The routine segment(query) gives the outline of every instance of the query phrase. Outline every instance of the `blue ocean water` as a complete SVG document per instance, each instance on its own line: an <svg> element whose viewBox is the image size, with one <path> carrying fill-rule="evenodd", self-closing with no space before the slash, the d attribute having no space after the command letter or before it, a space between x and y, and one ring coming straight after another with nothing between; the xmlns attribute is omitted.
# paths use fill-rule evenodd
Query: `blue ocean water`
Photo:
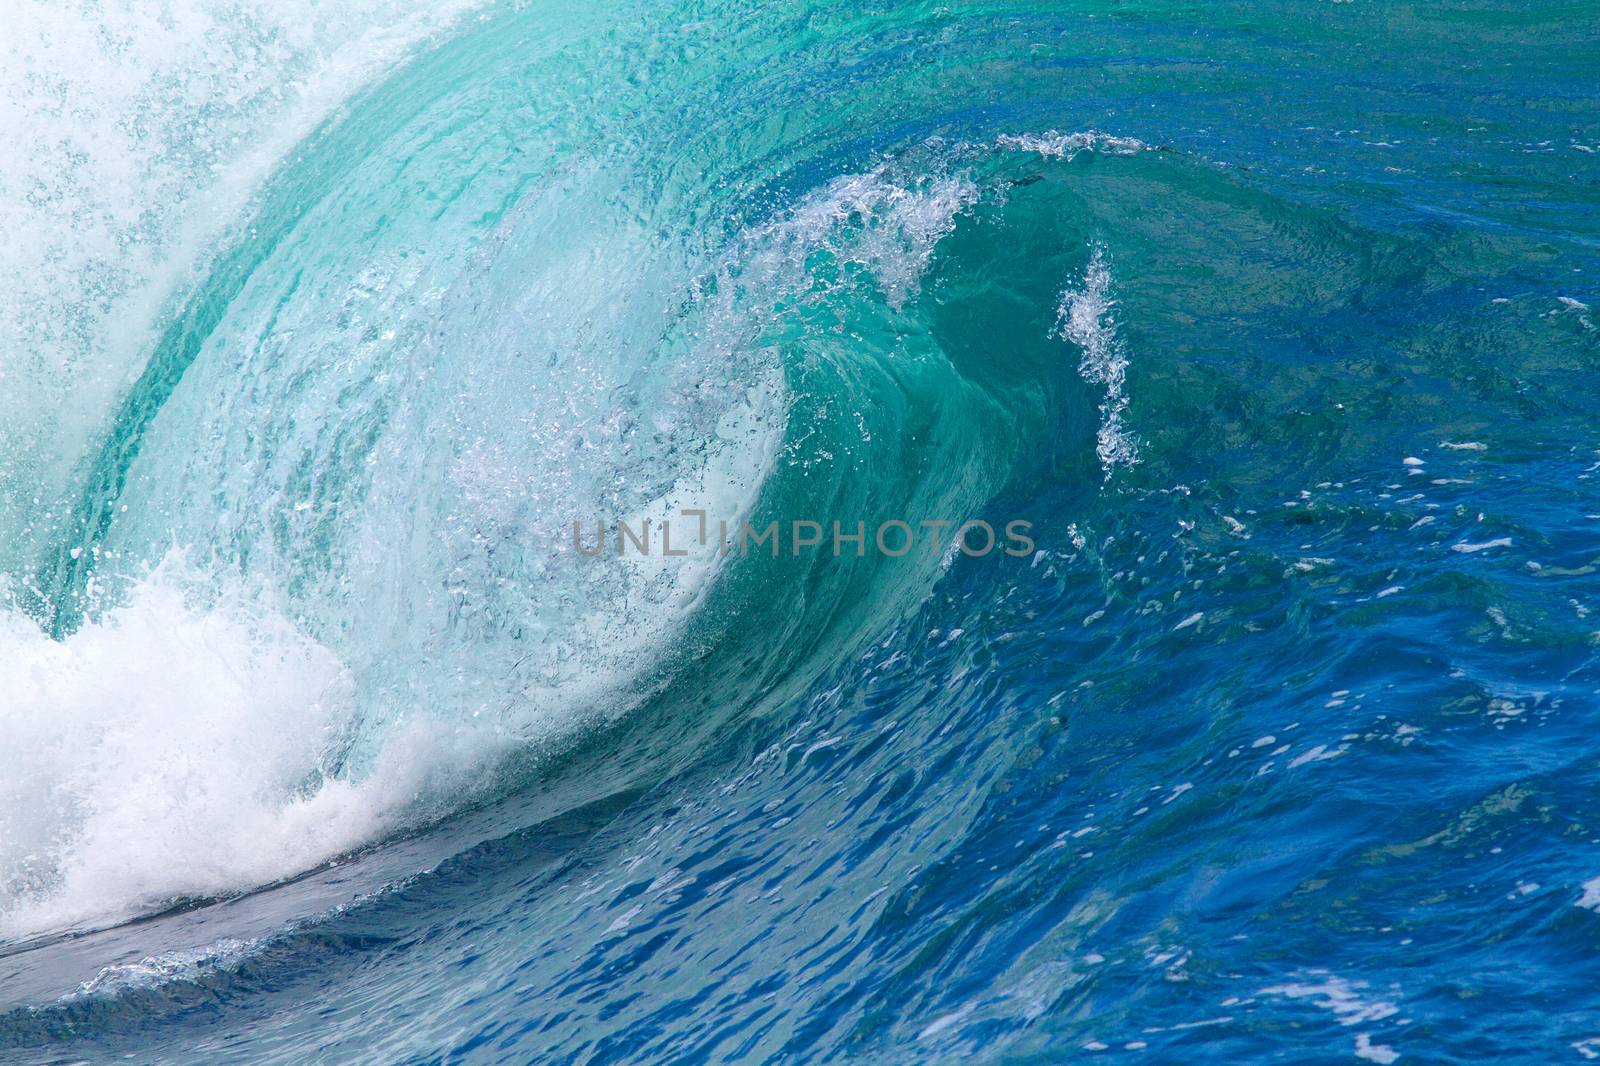
<svg viewBox="0 0 1600 1066"><path fill-rule="evenodd" d="M17 1L0 62L0 272L0 1062L1579 1062L1600 1057L1600 445L1600 22L1591 4L1510 0L974 3L478 2L231 0L223 4ZM571 530L678 520L867 530L864 549L582 555ZM1026 521L1030 551L952 551L949 528ZM871 546L872 530L902 520L921 539L903 556Z"/></svg>

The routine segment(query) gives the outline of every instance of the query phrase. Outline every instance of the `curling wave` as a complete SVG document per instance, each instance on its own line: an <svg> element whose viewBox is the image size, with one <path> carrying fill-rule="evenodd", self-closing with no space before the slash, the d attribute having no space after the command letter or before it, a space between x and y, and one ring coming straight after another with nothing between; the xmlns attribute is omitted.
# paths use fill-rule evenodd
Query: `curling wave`
<svg viewBox="0 0 1600 1066"><path fill-rule="evenodd" d="M0 1058L9 1061L1006 1061L1145 1052L1168 1061L1550 1061L1593 1050L1593 749L1596 387L1593 44L1554 6L1495 6L971 3L500 2L20 0L0 50L0 263ZM583 553L571 529L639 529L703 513L710 527L863 530L861 549ZM1026 521L1027 547L972 556L922 530ZM913 551L875 550L873 530L915 529Z"/></svg>
<svg viewBox="0 0 1600 1066"><path fill-rule="evenodd" d="M994 297L961 288L992 267L1000 284L1030 285L1038 263L971 262L946 247L974 227L1023 227L1066 192L1030 187L1036 157L1068 164L1080 153L1132 154L1139 142L1096 134L1001 137L987 146L932 140L825 181L787 206L764 187L796 165L779 148L662 171L648 146L657 118L523 107L508 85L559 85L560 56L536 60L469 34L398 74L306 144L255 198L253 214L158 331L141 370L88 439L87 457L23 515L8 543L41 545L11 569L6 660L21 698L12 702L15 806L0 859L0 907L10 936L110 922L178 900L225 895L289 876L517 785L494 767L544 756L672 687L688 647L759 663L771 677L848 652L839 627L873 629L922 596L948 557L817 569L814 593L768 621L787 641L727 631L754 589L776 579L773 561L579 559L563 541L573 521L596 513L638 520L691 507L736 521L750 515L968 516L983 506L1042 427L1067 354L1039 330L1035 365L987 366L969 323ZM1099 340L1079 335L1090 311L1074 311L1063 338L1085 347L1085 374L1110 388L1100 450L1109 463L1123 454L1121 393ZM1105 268L1094 257L1082 300L1105 300ZM1058 279L1088 243L1054 248ZM669 106L716 105L691 93Z"/></svg>

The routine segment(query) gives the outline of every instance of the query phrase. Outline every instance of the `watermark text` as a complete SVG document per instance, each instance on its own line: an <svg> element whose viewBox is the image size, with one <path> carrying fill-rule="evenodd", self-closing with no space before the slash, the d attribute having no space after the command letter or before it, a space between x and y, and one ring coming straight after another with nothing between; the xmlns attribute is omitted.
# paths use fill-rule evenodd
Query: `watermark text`
<svg viewBox="0 0 1600 1066"><path fill-rule="evenodd" d="M888 519L869 527L865 520L773 519L759 525L744 519L713 519L704 509L683 509L674 518L625 520L610 527L602 520L571 522L571 546L579 556L636 556L683 557L710 550L721 556L767 555L772 558L798 558L804 555L826 554L834 558L863 557L871 553L897 559L921 551L935 557L955 551L972 558L998 553L1019 559L1035 552L1031 521L1013 518L997 527L985 520L919 519Z"/></svg>

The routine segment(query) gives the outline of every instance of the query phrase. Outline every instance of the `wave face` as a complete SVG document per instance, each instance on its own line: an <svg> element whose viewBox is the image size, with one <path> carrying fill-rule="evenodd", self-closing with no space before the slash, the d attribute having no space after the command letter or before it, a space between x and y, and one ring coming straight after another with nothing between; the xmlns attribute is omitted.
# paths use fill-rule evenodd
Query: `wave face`
<svg viewBox="0 0 1600 1066"><path fill-rule="evenodd" d="M1553 5L1258 5L551 3L44 4L18 4L0 68L0 213L0 1046L5 1061L651 1061L1045 1059L1094 1051L1225 1062L1268 1058L1541 1062L1600 1054L1600 857L1590 819L1600 667L1594 594L1600 237L1599 40ZM964 553L951 529L1028 522L1024 548ZM780 550L715 551L716 540L777 523ZM793 548L794 520L817 522L818 550ZM689 551L663 554L664 522Z"/></svg>

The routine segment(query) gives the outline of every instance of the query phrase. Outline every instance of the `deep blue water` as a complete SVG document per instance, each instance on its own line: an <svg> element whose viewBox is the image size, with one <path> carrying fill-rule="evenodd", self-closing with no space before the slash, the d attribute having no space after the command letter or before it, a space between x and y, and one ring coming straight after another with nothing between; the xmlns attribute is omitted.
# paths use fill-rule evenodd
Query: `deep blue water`
<svg viewBox="0 0 1600 1066"><path fill-rule="evenodd" d="M21 6L0 78L16 148L0 158L7 290L0 328L0 1061L87 1062L1583 1062L1600 1054L1600 309L1600 17L1589 3L682 3L305 6L242 1L224 6ZM738 525L864 523L870 549L579 555L570 529L681 518L686 507ZM888 522L1029 522L1029 551L870 550L872 530Z"/></svg>

